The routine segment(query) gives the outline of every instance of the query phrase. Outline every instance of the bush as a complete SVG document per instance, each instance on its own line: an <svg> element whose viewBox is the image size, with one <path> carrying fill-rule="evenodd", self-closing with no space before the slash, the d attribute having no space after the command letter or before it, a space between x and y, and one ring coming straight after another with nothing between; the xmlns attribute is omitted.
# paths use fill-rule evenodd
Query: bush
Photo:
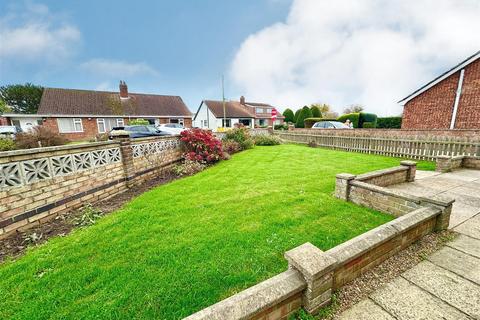
<svg viewBox="0 0 480 320"><path fill-rule="evenodd" d="M285 117L284 121L287 123L292 123L294 122L294 118L295 116L292 110L288 108L283 112L283 116Z"/></svg>
<svg viewBox="0 0 480 320"><path fill-rule="evenodd" d="M206 165L202 163L195 161L189 160L185 160L182 164L176 165L174 166L173 171L177 176L187 176L192 175L205 169Z"/></svg>
<svg viewBox="0 0 480 320"><path fill-rule="evenodd" d="M60 135L43 126L36 126L27 132L21 133L16 135L15 143L18 149L23 149L43 147L63 145L67 143L69 140Z"/></svg>
<svg viewBox="0 0 480 320"><path fill-rule="evenodd" d="M274 127L275 130L288 130L288 124L286 123L282 124L276 125Z"/></svg>
<svg viewBox="0 0 480 320"><path fill-rule="evenodd" d="M14 150L15 148L15 143L12 139L8 138L0 138L0 151L7 151Z"/></svg>
<svg viewBox="0 0 480 320"><path fill-rule="evenodd" d="M250 135L249 130L249 129L242 127L238 128L235 128L226 132L225 136L222 140L231 140L236 141L240 145L242 150L244 150L249 149L254 147L254 143Z"/></svg>
<svg viewBox="0 0 480 320"><path fill-rule="evenodd" d="M222 141L223 151L229 154L233 154L238 152L242 150L242 148L240 144L236 141L228 139L229 140L224 140Z"/></svg>
<svg viewBox="0 0 480 320"><path fill-rule="evenodd" d="M377 128L394 129L401 129L402 117L384 117L382 118L377 118Z"/></svg>
<svg viewBox="0 0 480 320"><path fill-rule="evenodd" d="M299 114L296 122L295 127L300 128L304 128L304 120L307 118L312 118L312 114L310 108L309 108L306 106L302 108Z"/></svg>
<svg viewBox="0 0 480 320"><path fill-rule="evenodd" d="M186 130L182 131L180 135L185 151L183 156L187 160L195 161L203 163L212 163L223 159L223 153L221 141L213 135L210 131L196 128L197 129Z"/></svg>
<svg viewBox="0 0 480 320"><path fill-rule="evenodd" d="M103 133L99 134L96 134L95 138L89 140L89 142L94 142L107 141L109 140L109 136L108 133Z"/></svg>
<svg viewBox="0 0 480 320"><path fill-rule="evenodd" d="M295 125L297 121L301 111L303 110L301 108L297 110L296 111L294 114L293 122Z"/></svg>
<svg viewBox="0 0 480 320"><path fill-rule="evenodd" d="M322 116L320 108L316 105L313 105L309 108L311 109L312 117L317 118L321 118Z"/></svg>
<svg viewBox="0 0 480 320"><path fill-rule="evenodd" d="M348 118L351 122L354 128L360 128L359 125L359 123L360 113L348 113L350 114L345 114L337 118L337 121L344 123L345 123Z"/></svg>
<svg viewBox="0 0 480 320"><path fill-rule="evenodd" d="M360 112L359 123L359 128L366 128L364 125L364 123L371 123L370 126L370 128L376 128L377 116L376 114Z"/></svg>
<svg viewBox="0 0 480 320"><path fill-rule="evenodd" d="M364 122L363 124L363 128L374 128L376 127L374 122Z"/></svg>
<svg viewBox="0 0 480 320"><path fill-rule="evenodd" d="M276 136L272 135L256 135L254 138L255 145L262 146L266 146L277 145L281 144L281 140Z"/></svg>
<svg viewBox="0 0 480 320"><path fill-rule="evenodd" d="M132 119L128 121L128 125L148 125L150 124L148 120L142 119Z"/></svg>

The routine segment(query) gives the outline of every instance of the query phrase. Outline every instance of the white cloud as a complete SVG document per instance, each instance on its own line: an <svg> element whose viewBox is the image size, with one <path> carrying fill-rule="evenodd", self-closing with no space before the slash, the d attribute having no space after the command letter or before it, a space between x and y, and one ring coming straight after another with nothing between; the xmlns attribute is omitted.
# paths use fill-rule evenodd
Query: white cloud
<svg viewBox="0 0 480 320"><path fill-rule="evenodd" d="M158 72L147 64L143 62L135 63L131 63L123 61L112 60L104 59L92 59L80 65L82 69L96 75L111 77L114 77L118 79L122 79L126 77L141 75L151 75L155 76L158 75Z"/></svg>
<svg viewBox="0 0 480 320"><path fill-rule="evenodd" d="M0 18L0 37L1 41L0 50L0 59L10 59L14 61L37 61L42 59L47 62L51 62L58 63L71 54L76 44L80 41L81 37L80 31L74 26L64 22L60 22L60 18L49 12L48 7L39 4L28 3L22 8L14 11L10 11Z"/></svg>
<svg viewBox="0 0 480 320"><path fill-rule="evenodd" d="M239 90L251 100L267 101L283 106L296 107L314 102L328 102L340 111L347 105L357 103L365 105L367 110L383 115L398 115L402 109L396 102L421 85L480 49L480 1L470 0L409 0L405 1L369 0L361 1L295 0L292 5L286 22L275 24L249 36L242 44L232 63L230 75Z"/></svg>

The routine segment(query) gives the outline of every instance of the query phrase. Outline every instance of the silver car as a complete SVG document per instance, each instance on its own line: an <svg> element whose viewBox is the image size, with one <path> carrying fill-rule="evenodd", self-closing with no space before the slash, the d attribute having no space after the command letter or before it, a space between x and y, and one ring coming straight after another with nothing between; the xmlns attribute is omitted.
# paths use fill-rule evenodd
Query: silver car
<svg viewBox="0 0 480 320"><path fill-rule="evenodd" d="M312 129L353 129L353 128L341 122L335 121L318 121L320 122L316 122L312 127Z"/></svg>

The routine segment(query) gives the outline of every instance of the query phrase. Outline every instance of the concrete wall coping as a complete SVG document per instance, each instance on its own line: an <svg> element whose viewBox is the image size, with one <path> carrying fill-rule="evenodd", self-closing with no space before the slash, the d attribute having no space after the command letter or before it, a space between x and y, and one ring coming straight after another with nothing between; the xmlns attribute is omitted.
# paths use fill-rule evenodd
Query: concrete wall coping
<svg viewBox="0 0 480 320"><path fill-rule="evenodd" d="M407 214L385 224L375 228L345 242L325 252L335 259L339 265L345 264L386 242L396 236L414 227L420 223L432 217L440 214L442 210L429 207L425 207L413 211Z"/></svg>
<svg viewBox="0 0 480 320"><path fill-rule="evenodd" d="M215 320L238 319L248 319L256 314L277 304L306 289L307 285L304 279L299 271L292 269L288 270L249 288L215 304L189 316L184 320Z"/></svg>
<svg viewBox="0 0 480 320"><path fill-rule="evenodd" d="M398 166L390 168L384 169L374 171L359 175L356 176L355 180L360 181L368 180L374 178L382 176L399 172L406 171L408 170L408 166Z"/></svg>
<svg viewBox="0 0 480 320"><path fill-rule="evenodd" d="M383 194L414 202L420 204L422 200L422 198L414 196L397 190L387 189L389 188L382 187L364 182L355 180L354 180L349 183L353 186L362 188L368 190Z"/></svg>
<svg viewBox="0 0 480 320"><path fill-rule="evenodd" d="M138 144L146 142L150 142L158 140L164 140L175 139L180 137L180 135L171 135L167 136L157 136L153 137L135 138L130 138L131 144Z"/></svg>
<svg viewBox="0 0 480 320"><path fill-rule="evenodd" d="M46 147L26 149L9 151L0 152L0 158L9 157L20 156L38 153L42 153L60 151L70 150L74 151L83 149L88 148L103 146L118 145L119 143L115 141L104 141L100 142L84 143L79 144L67 145Z"/></svg>
<svg viewBox="0 0 480 320"><path fill-rule="evenodd" d="M312 244L308 242L286 252L284 255L288 262L297 269L309 280L315 279L325 274L333 269L336 263L334 259Z"/></svg>

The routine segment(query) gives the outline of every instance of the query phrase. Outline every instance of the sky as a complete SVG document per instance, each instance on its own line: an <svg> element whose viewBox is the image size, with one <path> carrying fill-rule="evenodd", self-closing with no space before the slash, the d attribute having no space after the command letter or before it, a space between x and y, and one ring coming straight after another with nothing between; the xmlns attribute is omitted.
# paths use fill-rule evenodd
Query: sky
<svg viewBox="0 0 480 320"><path fill-rule="evenodd" d="M225 97L236 101L241 94L249 101L266 102L278 106L281 111L287 106L293 109L312 103L328 103L339 113L348 105L361 104L368 111L383 115L399 115L402 110L398 100L480 49L480 0L357 0L255 0L109 1L17 1L3 0L0 4L0 85L29 82L48 87L117 91L119 80L125 80L131 92L180 95L193 112L197 109L202 99L222 99L221 78L225 76Z"/></svg>

